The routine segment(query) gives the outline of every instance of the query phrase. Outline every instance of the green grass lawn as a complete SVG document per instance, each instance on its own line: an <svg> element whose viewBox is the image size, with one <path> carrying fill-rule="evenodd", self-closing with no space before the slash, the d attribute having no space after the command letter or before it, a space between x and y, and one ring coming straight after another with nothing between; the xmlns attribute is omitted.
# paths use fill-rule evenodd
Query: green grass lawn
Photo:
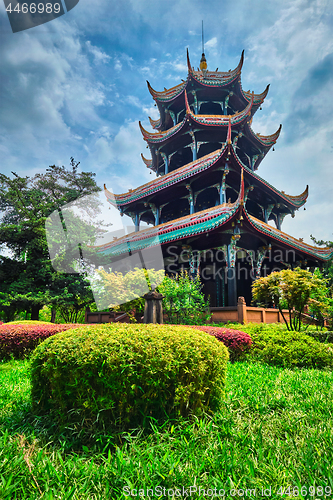
<svg viewBox="0 0 333 500"><path fill-rule="evenodd" d="M0 363L0 499L97 499L148 498L146 489L161 487L150 493L150 498L171 499L184 498L203 499L220 497L213 495L223 489L226 493L223 498L268 498L272 499L333 498L333 372L313 370L290 370L263 365L259 363L242 363L228 364L227 398L222 411L213 418L177 423L168 422L161 428L152 426L151 432L142 433L139 429L123 435L116 442L113 436L97 435L83 444L85 437L78 429L57 429L50 419L32 416L30 404L29 360ZM290 496L277 494L289 486L297 486L300 491L290 489ZM188 498L181 490L187 488Z"/></svg>

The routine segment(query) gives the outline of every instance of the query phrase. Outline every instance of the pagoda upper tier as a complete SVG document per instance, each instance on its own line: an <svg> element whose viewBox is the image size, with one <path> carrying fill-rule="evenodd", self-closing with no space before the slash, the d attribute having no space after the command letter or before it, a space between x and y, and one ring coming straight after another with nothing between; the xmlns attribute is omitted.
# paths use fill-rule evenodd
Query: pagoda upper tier
<svg viewBox="0 0 333 500"><path fill-rule="evenodd" d="M239 161L234 146L231 142L231 124L229 123L227 139L222 148L173 171L124 194L114 195L105 188L105 193L109 202L116 206L124 214L131 216L136 226L142 221L156 225L175 219L182 215L194 213L229 201L233 201L237 198L240 174L243 170L246 193L245 202L248 212L255 217L265 222L273 220L279 230L285 215L294 215L295 211L305 204L308 196L308 187L299 196L290 196L274 187L249 168L245 166Z"/></svg>
<svg viewBox="0 0 333 500"><path fill-rule="evenodd" d="M274 134L267 136L255 133L251 128L251 124L253 116L264 100L268 92L269 84L261 94L255 94L249 91L244 92L241 85L241 73L244 57L244 50L239 64L233 71L225 72L202 70L196 70L192 67L187 52L188 74L186 81L172 88L159 92L153 90L148 81L148 88L155 101L161 117L157 120L149 120L156 132L149 132L140 125L143 136L147 143L151 153L151 159L142 158L147 166L159 175L163 175L184 165L202 157L217 149L221 148L227 137L228 124L231 123L231 138L240 161L252 170L256 170L262 160L269 150L275 143L281 131L281 125Z"/></svg>

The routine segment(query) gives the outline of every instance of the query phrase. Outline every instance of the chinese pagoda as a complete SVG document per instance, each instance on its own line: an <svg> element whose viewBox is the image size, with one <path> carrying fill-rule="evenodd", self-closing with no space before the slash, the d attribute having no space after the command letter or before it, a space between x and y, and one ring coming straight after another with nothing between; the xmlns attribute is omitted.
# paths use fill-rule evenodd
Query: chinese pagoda
<svg viewBox="0 0 333 500"><path fill-rule="evenodd" d="M285 216L294 217L297 210L305 204L308 196L308 186L299 196L292 196L280 191L261 178L257 172L262 160L277 141L282 127L271 135L265 136L254 132L251 125L254 114L261 106L269 90L269 84L261 94L242 90L241 73L244 57L244 50L238 66L229 72L209 71L204 52L198 69L193 68L187 51L188 74L186 80L174 87L159 92L154 90L148 82L148 88L159 110L159 120L149 120L154 131L146 131L139 121L140 129L150 151L151 159L142 156L144 164L157 176L154 180L123 194L114 195L105 188L107 200L134 221L135 232L100 247L100 251L110 255L111 259L121 259L127 254L132 255L158 242L162 247L166 273L175 273L185 268L194 275L200 273L206 295L210 297L211 306L220 307L236 305L238 296L244 296L248 306L251 302L251 285L253 280L274 270L297 267L315 267L331 257L332 249L313 247L283 232L281 228ZM141 220L154 226L140 230Z"/></svg>

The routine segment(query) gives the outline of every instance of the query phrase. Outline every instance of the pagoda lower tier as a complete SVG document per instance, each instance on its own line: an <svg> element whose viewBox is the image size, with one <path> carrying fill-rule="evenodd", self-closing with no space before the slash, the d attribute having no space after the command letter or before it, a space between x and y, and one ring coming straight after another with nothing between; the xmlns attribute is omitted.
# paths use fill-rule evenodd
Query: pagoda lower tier
<svg viewBox="0 0 333 500"><path fill-rule="evenodd" d="M301 267L306 268L318 267L333 256L333 250L329 248L320 248L309 245L287 234L250 214L246 207L246 191L244 185L244 169L241 173L241 184L237 199L232 203L225 203L161 224L131 234L97 247L97 251L108 256L110 263L117 262L121 271L121 260L125 261L127 256L137 255L141 262L140 253L144 250L158 246L162 248L165 272L170 275L187 269L193 276L199 274L203 283L205 295L210 297L211 306L221 307L236 305L238 296L244 296L248 305L252 302L251 287L254 280L271 272L287 268ZM150 262L143 263L149 268Z"/></svg>

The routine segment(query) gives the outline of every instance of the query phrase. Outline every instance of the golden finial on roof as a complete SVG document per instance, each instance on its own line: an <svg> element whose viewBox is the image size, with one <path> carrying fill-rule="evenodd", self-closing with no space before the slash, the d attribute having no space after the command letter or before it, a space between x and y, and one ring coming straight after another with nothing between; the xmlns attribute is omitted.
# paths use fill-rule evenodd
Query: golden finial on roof
<svg viewBox="0 0 333 500"><path fill-rule="evenodd" d="M203 70L207 70L207 62L205 56L205 55L203 52L202 55L200 62L200 68L203 72Z"/></svg>

